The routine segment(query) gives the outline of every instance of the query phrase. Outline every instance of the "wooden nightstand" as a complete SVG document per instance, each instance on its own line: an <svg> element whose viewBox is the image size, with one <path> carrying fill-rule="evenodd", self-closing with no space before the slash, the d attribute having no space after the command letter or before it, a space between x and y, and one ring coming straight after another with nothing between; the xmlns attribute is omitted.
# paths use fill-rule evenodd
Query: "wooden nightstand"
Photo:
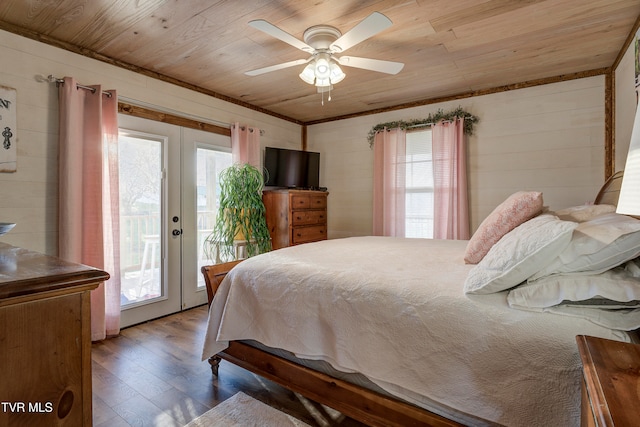
<svg viewBox="0 0 640 427"><path fill-rule="evenodd" d="M581 335L576 337L583 367L581 426L638 426L640 422L640 345L626 343Z"/></svg>

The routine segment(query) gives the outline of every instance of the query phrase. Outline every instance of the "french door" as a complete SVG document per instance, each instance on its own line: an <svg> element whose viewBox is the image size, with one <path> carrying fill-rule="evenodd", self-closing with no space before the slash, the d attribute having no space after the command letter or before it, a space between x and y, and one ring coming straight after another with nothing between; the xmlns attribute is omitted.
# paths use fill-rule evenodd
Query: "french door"
<svg viewBox="0 0 640 427"><path fill-rule="evenodd" d="M217 171L231 162L229 137L121 114L119 120L120 211L121 309L121 326L125 327L206 303L206 290L199 270L200 266L209 262L202 255L202 244L215 219L217 192Z"/></svg>
<svg viewBox="0 0 640 427"><path fill-rule="evenodd" d="M215 222L220 194L218 182L219 172L232 164L231 157L230 137L183 127L182 140L183 144L182 202L183 208L183 228L190 231L183 234L182 303L184 309L207 303L207 295L203 276L199 270L203 265L212 264L213 260L206 259L203 250L204 240L212 231Z"/></svg>

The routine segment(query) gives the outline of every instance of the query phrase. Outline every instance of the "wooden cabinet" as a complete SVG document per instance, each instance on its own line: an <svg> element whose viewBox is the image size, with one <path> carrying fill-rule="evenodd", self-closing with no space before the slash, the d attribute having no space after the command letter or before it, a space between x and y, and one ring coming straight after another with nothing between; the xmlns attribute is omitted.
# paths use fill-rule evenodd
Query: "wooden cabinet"
<svg viewBox="0 0 640 427"><path fill-rule="evenodd" d="M640 404L640 345L621 342L586 336L578 336L577 341L583 368L581 426L638 426L638 408Z"/></svg>
<svg viewBox="0 0 640 427"><path fill-rule="evenodd" d="M323 191L291 190L268 190L263 193L263 200L265 205L267 225L271 235L273 249L327 239L327 203L328 193Z"/></svg>
<svg viewBox="0 0 640 427"><path fill-rule="evenodd" d="M90 291L110 276L106 272L23 249L0 243L0 426L92 426Z"/></svg>

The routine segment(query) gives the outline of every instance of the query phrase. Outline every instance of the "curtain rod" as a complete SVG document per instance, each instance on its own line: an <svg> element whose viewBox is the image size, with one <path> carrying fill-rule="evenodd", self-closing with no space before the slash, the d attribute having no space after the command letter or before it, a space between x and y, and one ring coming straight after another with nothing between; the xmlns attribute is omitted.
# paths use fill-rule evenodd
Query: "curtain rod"
<svg viewBox="0 0 640 427"><path fill-rule="evenodd" d="M123 97L118 98L125 100L131 104L166 112L180 116L190 118L194 120L203 121L225 127L231 127L231 124L226 123L203 118L189 115L172 110L159 107ZM49 83L64 84L64 79L58 78L50 74L46 79ZM88 90L95 94L96 89L91 87L79 84L76 84L77 88ZM110 98L113 95L109 92L101 92ZM266 132L262 129L260 129L260 135L264 136Z"/></svg>
<svg viewBox="0 0 640 427"><path fill-rule="evenodd" d="M62 84L64 84L64 79L54 77L53 75L48 75L47 80L51 83L56 83L57 85ZM91 87L79 84L76 84L76 87L82 89L90 91L90 92L95 93L96 89ZM113 95L109 92L102 92L102 94L108 96L106 97L110 97Z"/></svg>
<svg viewBox="0 0 640 427"><path fill-rule="evenodd" d="M239 128L243 131L246 129L250 130L248 131L253 133L256 128L255 128L251 126L241 125L239 125ZM266 133L265 132L263 129L259 129L261 137L262 136ZM229 126L233 128L236 125L234 124L233 124Z"/></svg>

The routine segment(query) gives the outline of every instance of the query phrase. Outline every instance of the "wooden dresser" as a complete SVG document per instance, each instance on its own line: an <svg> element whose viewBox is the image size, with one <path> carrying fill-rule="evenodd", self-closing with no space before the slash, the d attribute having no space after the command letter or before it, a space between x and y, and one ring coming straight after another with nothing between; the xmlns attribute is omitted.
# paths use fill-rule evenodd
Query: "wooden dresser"
<svg viewBox="0 0 640 427"><path fill-rule="evenodd" d="M92 420L90 292L110 276L106 272L82 265L65 262L57 258L0 243L0 426L92 426Z"/></svg>
<svg viewBox="0 0 640 427"><path fill-rule="evenodd" d="M577 341L583 368L581 426L615 426L619 427L640 425L640 345L621 342L581 335L577 337Z"/></svg>
<svg viewBox="0 0 640 427"><path fill-rule="evenodd" d="M267 190L263 192L263 201L265 205L267 225L271 234L273 250L285 247L327 239L327 204L328 192L322 191L298 190Z"/></svg>

